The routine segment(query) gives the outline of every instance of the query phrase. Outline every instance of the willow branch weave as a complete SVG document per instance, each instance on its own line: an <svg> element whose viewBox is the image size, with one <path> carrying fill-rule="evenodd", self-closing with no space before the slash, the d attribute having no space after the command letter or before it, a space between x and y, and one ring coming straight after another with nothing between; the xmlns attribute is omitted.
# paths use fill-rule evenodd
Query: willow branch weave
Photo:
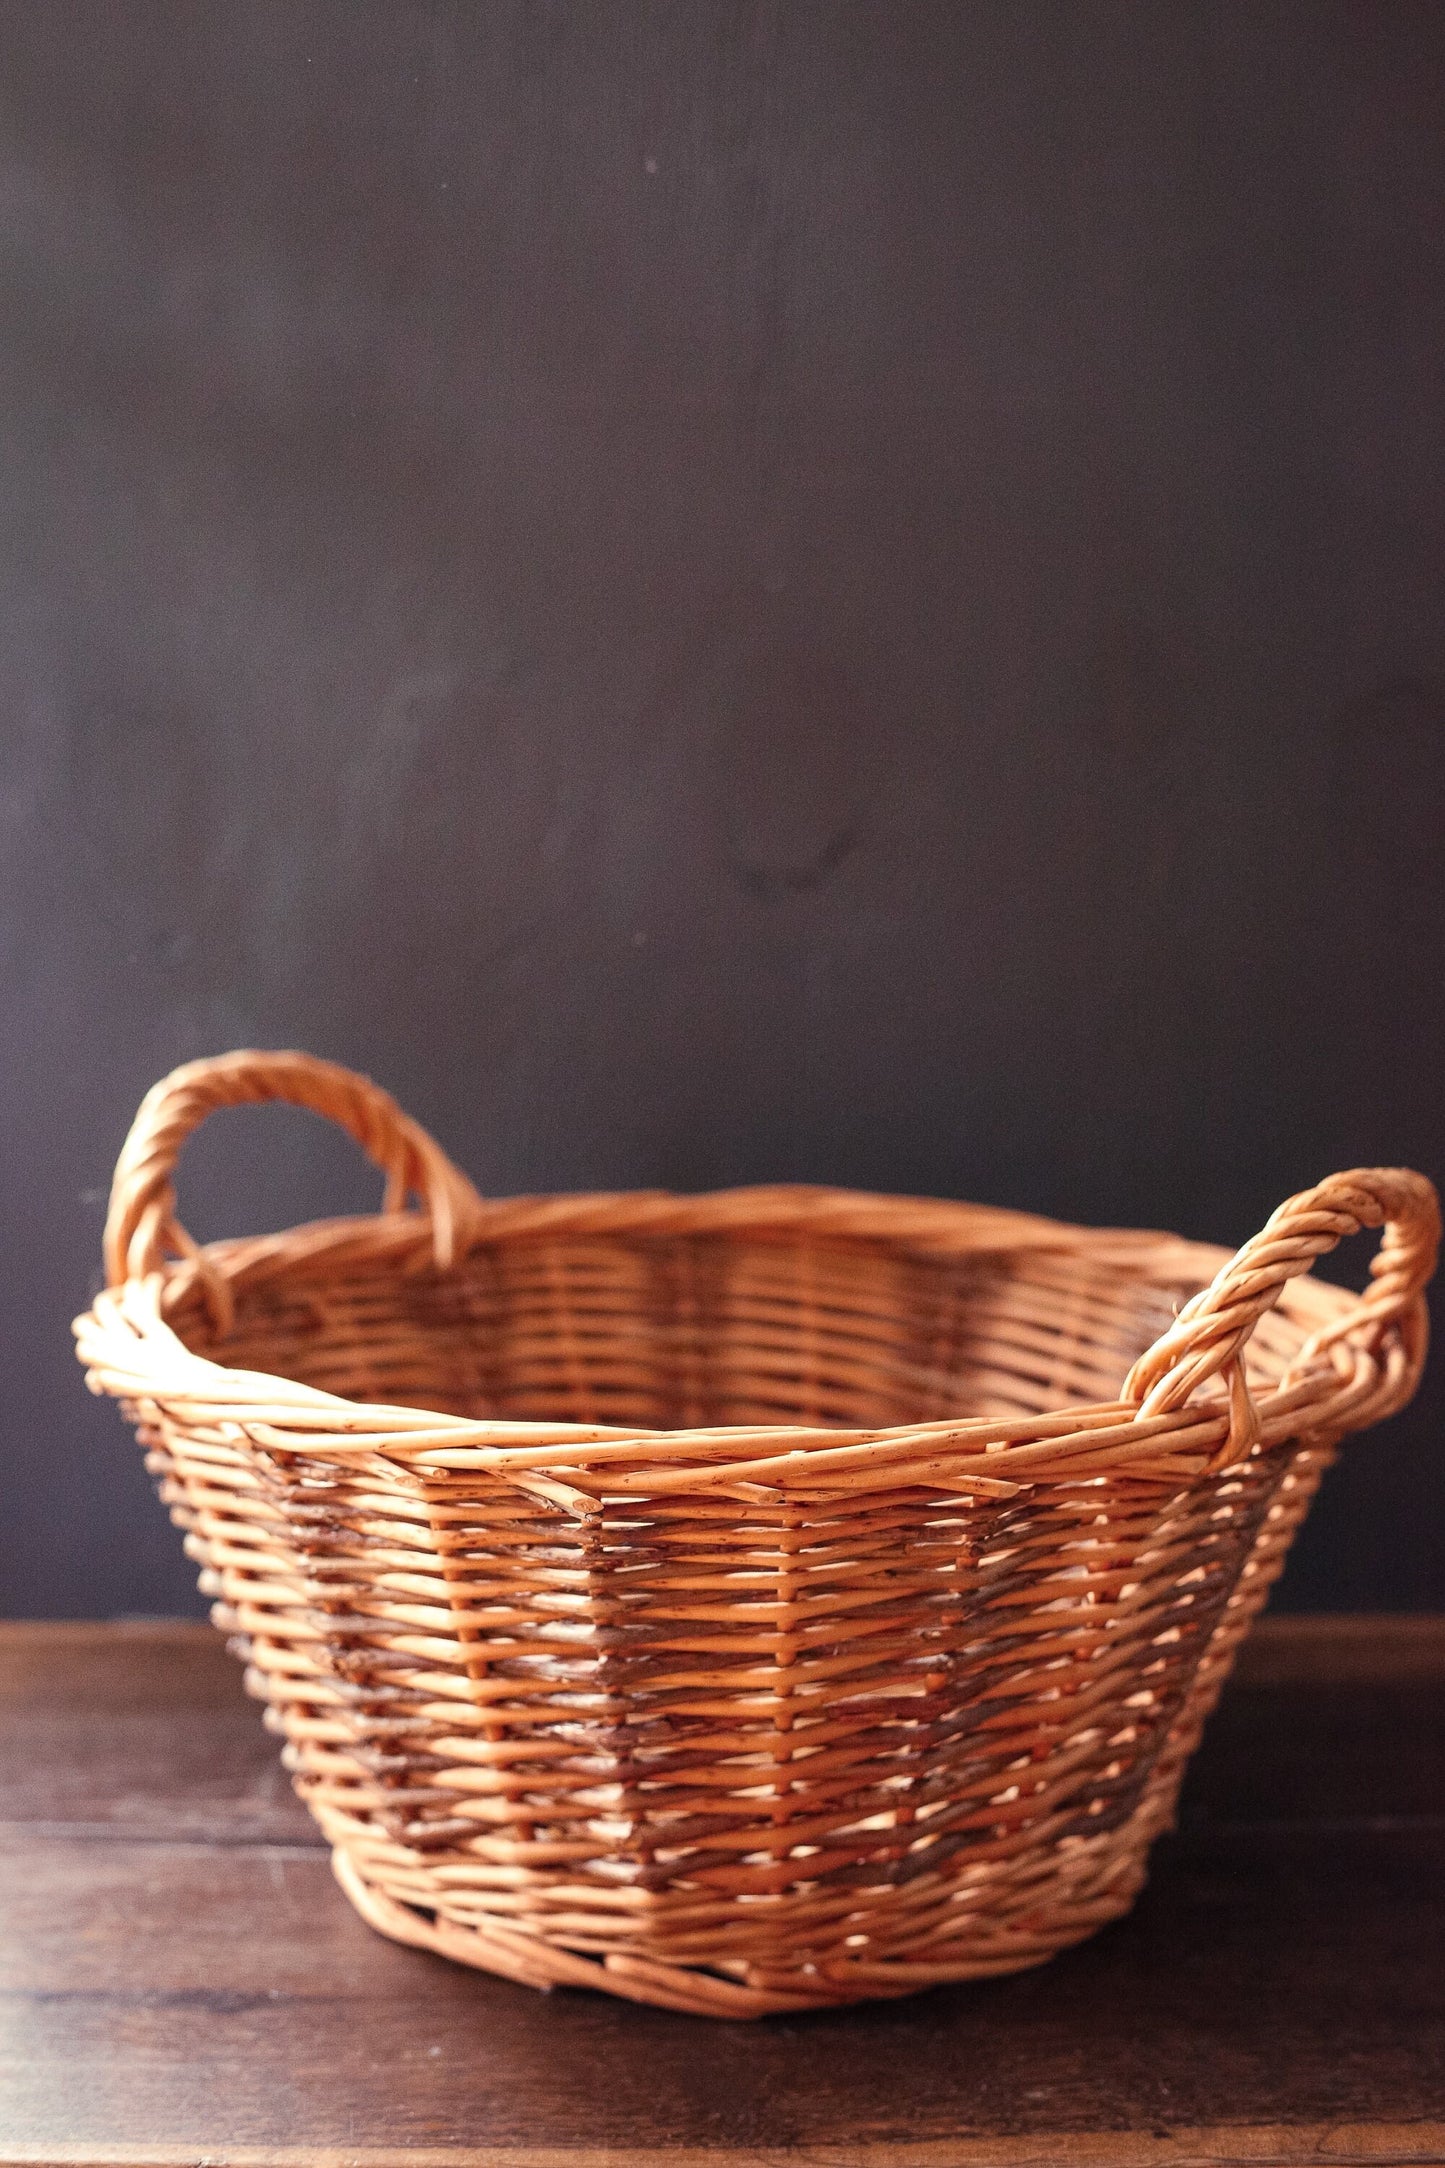
<svg viewBox="0 0 1445 2168"><path fill-rule="evenodd" d="M1161 1234L1086 1230L991 1208L800 1187L482 1199L436 1144L369 1080L301 1054L243 1052L180 1068L147 1095L118 1165L105 1239L108 1289L75 1327L89 1382L127 1405L173 1515L353 1903L385 1933L535 1985L582 1984L704 2015L750 2016L890 1995L1034 1965L1128 1909L1199 1732L1339 1439L1400 1408L1419 1381L1440 1219L1432 1185L1405 1169L1354 1170L1289 1200L1236 1256ZM184 1139L213 1108L278 1099L336 1119L386 1174L382 1213L198 1249L178 1221L171 1177ZM1385 1230L1363 1298L1308 1278L1309 1265L1346 1235Z"/></svg>

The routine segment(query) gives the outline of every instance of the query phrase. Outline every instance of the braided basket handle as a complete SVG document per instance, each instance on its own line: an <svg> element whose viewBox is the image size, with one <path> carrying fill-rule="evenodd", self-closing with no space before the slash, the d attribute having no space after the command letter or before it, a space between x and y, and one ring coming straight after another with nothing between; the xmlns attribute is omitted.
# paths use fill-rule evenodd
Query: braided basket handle
<svg viewBox="0 0 1445 2168"><path fill-rule="evenodd" d="M116 1165L104 1238L105 1270L111 1287L159 1271L169 1257L197 1257L198 1247L178 1220L172 1178L183 1143L211 1112L223 1107L281 1101L335 1120L387 1177L382 1211L400 1210L414 1194L431 1220L435 1260L444 1269L452 1263L482 1208L477 1192L423 1128L406 1116L390 1095L358 1072L296 1051L262 1052L246 1050L184 1064L155 1084L143 1099Z"/></svg>
<svg viewBox="0 0 1445 2168"><path fill-rule="evenodd" d="M1441 1235L1440 1204L1432 1182L1412 1170L1387 1168L1342 1172L1285 1201L1206 1288L1184 1305L1174 1323L1132 1367L1120 1394L1145 1417L1183 1407L1203 1380L1227 1372L1231 1413L1229 1435L1217 1466L1229 1466L1249 1453L1257 1436L1257 1420L1243 1376L1242 1351L1259 1318L1274 1305L1286 1281L1303 1272L1342 1240L1368 1227L1384 1226L1368 1289L1349 1312L1311 1337L1291 1368L1298 1372L1328 1346L1345 1338L1375 1347L1388 1327L1399 1326L1409 1348L1423 1352L1425 1329L1424 1290L1433 1274Z"/></svg>

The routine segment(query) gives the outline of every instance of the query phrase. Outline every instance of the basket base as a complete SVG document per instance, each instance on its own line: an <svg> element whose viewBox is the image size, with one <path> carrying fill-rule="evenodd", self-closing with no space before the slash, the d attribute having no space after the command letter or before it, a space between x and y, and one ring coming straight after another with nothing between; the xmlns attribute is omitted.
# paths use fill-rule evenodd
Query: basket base
<svg viewBox="0 0 1445 2168"><path fill-rule="evenodd" d="M333 1873L352 1905L369 1925L390 1939L544 1991L560 1986L598 1990L637 2002L699 2016L738 2019L838 2007L866 2000L898 1999L935 1986L1003 1976L1039 1966L1129 1910L1145 1877L1143 1862L1089 1909L1089 1915L1042 1947L1035 1943L1011 1952L946 1964L887 1962L831 1967L827 1976L798 1972L798 1987L778 1985L776 1973L766 1986L630 1954L585 1955L500 1926L479 1928L456 1925L393 1898L367 1879L347 1850L337 1846L332 1853Z"/></svg>

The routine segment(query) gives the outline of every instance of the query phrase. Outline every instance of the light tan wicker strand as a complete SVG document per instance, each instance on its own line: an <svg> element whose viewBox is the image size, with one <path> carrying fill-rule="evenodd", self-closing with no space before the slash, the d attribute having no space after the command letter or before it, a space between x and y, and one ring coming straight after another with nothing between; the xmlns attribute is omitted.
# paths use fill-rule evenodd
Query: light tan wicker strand
<svg viewBox="0 0 1445 2168"><path fill-rule="evenodd" d="M482 1199L434 1143L367 1079L298 1053L239 1053L182 1068L149 1092L119 1161L105 1241L109 1287L75 1329L90 1383L130 1409L168 1504L357 1909L384 1933L534 1985L588 1985L691 2013L744 2017L885 1996L1035 1965L1128 1908L1204 1721L1339 1439L1403 1406L1419 1380L1440 1217L1432 1185L1407 1170L1354 1170L1289 1200L1236 1256L1163 1234L1087 1230L989 1208L803 1187ZM184 1138L215 1107L279 1099L334 1117L386 1174L382 1213L197 1248L178 1221L171 1178ZM1385 1231L1360 1299L1307 1277L1320 1254L1366 1227Z"/></svg>

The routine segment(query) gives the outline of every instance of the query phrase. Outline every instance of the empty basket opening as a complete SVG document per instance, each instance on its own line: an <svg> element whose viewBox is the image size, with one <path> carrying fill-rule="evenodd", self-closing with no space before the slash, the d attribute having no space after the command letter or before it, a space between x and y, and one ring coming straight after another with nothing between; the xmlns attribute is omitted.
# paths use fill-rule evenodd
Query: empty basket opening
<svg viewBox="0 0 1445 2168"><path fill-rule="evenodd" d="M224 1363L290 1377L356 1400L419 1406L476 1418L563 1420L655 1428L780 1424L869 1427L982 1415L1030 1414L1115 1397L1127 1368L1168 1323L1189 1288L1164 1287L1117 1267L1049 1250L939 1258L867 1241L732 1236L660 1240L520 1240L477 1248L452 1272L289 1273L238 1286L235 1323L224 1339L212 1337L198 1301L184 1302L172 1321L191 1347Z"/></svg>

